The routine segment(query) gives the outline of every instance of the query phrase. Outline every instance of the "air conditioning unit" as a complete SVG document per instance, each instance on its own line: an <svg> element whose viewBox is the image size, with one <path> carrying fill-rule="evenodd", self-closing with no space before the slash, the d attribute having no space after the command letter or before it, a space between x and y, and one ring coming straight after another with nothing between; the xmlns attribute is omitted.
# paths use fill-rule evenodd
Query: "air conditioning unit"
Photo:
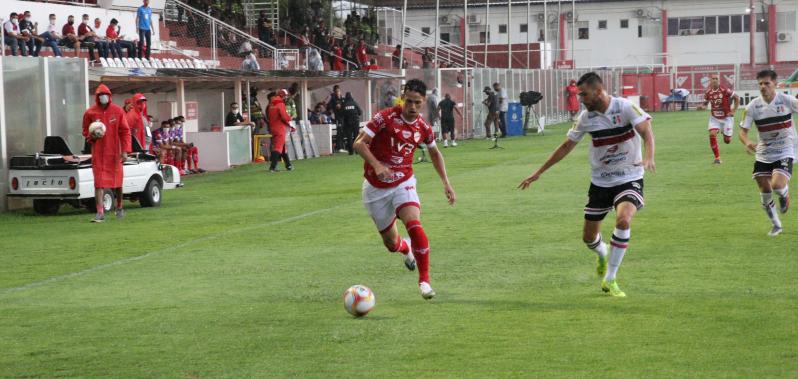
<svg viewBox="0 0 798 379"><path fill-rule="evenodd" d="M439 19L439 24L442 25L448 25L450 22L449 16L441 16Z"/></svg>
<svg viewBox="0 0 798 379"><path fill-rule="evenodd" d="M479 24L481 20L480 19L478 15L476 15L470 14L472 15L468 15L468 23L471 24Z"/></svg>
<svg viewBox="0 0 798 379"><path fill-rule="evenodd" d="M538 13L536 17L539 22L543 22L545 20L546 16L544 13Z"/></svg>
<svg viewBox="0 0 798 379"><path fill-rule="evenodd" d="M641 9L636 9L634 12L635 16L639 18L642 18L646 16L646 12L645 9L639 8Z"/></svg>
<svg viewBox="0 0 798 379"><path fill-rule="evenodd" d="M789 33L783 32L779 32L776 37L778 43L779 42L788 42L792 40L792 35Z"/></svg>
<svg viewBox="0 0 798 379"><path fill-rule="evenodd" d="M575 15L572 11L568 11L565 15L565 17L566 21L570 22L574 21Z"/></svg>

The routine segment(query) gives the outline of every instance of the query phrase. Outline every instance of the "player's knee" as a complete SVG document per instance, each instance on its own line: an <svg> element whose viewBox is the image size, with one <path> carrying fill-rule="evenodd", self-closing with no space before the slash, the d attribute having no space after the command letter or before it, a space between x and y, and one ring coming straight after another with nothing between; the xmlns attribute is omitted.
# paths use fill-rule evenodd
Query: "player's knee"
<svg viewBox="0 0 798 379"><path fill-rule="evenodd" d="M589 244L593 243L596 239L598 233L591 231L583 231L582 239L585 244Z"/></svg>
<svg viewBox="0 0 798 379"><path fill-rule="evenodd" d="M631 215L620 215L616 220L616 228L626 230L624 229L629 229L631 224Z"/></svg>

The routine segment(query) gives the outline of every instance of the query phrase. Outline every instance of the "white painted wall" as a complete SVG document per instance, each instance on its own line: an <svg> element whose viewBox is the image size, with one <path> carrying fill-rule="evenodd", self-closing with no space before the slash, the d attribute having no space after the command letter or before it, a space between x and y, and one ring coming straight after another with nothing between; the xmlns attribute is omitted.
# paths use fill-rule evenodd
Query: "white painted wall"
<svg viewBox="0 0 798 379"><path fill-rule="evenodd" d="M661 21L635 17L634 10L643 9L655 18L660 14L658 9L665 7L668 17L688 17L742 14L748 4L747 0L726 1L720 0L686 0L646 1L642 0L576 4L577 21L587 21L591 37L587 40L575 40L572 47L569 31L571 24L566 24L566 43L569 59L572 53L579 66L593 66L639 65L662 62L654 56L661 52ZM668 52L678 65L688 65L749 63L749 33L734 33L697 36L671 36L667 38ZM483 25L487 23L491 31L490 44L506 44L509 36L512 43L527 43L527 33L519 33L519 25L527 22L526 6L514 5L508 34L498 34L499 25L508 23L506 6L491 6L489 20L485 19L485 7L469 7L469 15L477 15ZM424 9L409 9L406 22L411 26L418 29L435 25L434 10ZM798 61L798 30L791 30L792 42L777 42L777 61ZM537 21L537 15L543 12L543 5L535 5L531 7L529 29L531 42L537 41L542 24ZM756 63L766 63L765 39L766 33L756 33ZM774 0L777 12L798 12L798 0ZM440 15L459 20L464 16L462 7L440 9ZM548 40L556 50L558 46L556 22L550 26ZM556 2L547 6L550 20L557 20ZM620 29L620 19L629 19L629 29ZM607 30L598 30L598 20L607 20ZM571 11L571 3L563 1L562 13ZM644 25L643 38L638 37L638 25ZM471 45L479 45L479 41L471 38ZM762 9L757 5L757 14Z"/></svg>
<svg viewBox="0 0 798 379"><path fill-rule="evenodd" d="M39 33L45 32L49 23L49 13L55 13L57 20L56 24L59 34L69 15L73 15L75 19L75 26L76 32L83 14L88 14L90 18L90 26L94 27L94 18L100 18L102 22L102 30L97 33L103 36L111 18L117 18L123 34L127 40L139 40L136 34L135 21L136 15L135 10L130 11L110 10L101 8L77 6L14 0L0 0L0 18L8 20L11 12L19 12L30 11L33 22L38 22L38 29ZM154 27L152 37L153 50L160 47L160 28ZM152 18L153 24L157 25L160 19L159 14L153 13Z"/></svg>

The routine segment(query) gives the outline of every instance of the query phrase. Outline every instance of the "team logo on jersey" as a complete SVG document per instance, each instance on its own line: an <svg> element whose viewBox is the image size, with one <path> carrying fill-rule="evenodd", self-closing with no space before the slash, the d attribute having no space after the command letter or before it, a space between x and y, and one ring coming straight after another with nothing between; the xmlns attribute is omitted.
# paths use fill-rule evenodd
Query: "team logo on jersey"
<svg viewBox="0 0 798 379"><path fill-rule="evenodd" d="M612 120L613 124L615 124L616 125L621 123L621 116L618 114L617 114L613 116Z"/></svg>
<svg viewBox="0 0 798 379"><path fill-rule="evenodd" d="M635 189L640 190L641 188L639 183L637 182L632 182L632 185Z"/></svg>
<svg viewBox="0 0 798 379"><path fill-rule="evenodd" d="M618 151L619 147L618 145L614 145L608 149L607 152L610 153L616 153Z"/></svg>
<svg viewBox="0 0 798 379"><path fill-rule="evenodd" d="M776 107L776 112L779 113L783 113L784 111L784 107L780 105Z"/></svg>
<svg viewBox="0 0 798 379"><path fill-rule="evenodd" d="M404 130L406 131L402 131L402 135L404 139L408 139L412 136L412 132L410 131Z"/></svg>
<svg viewBox="0 0 798 379"><path fill-rule="evenodd" d="M117 122L117 118L115 116L111 116L109 119L109 123L111 124L115 124Z"/></svg>
<svg viewBox="0 0 798 379"><path fill-rule="evenodd" d="M414 131L413 137L415 142L418 143L421 141L421 135L417 130L415 133Z"/></svg>
<svg viewBox="0 0 798 379"><path fill-rule="evenodd" d="M391 159L392 163L395 164L401 164L403 161L404 157L400 156L392 156Z"/></svg>

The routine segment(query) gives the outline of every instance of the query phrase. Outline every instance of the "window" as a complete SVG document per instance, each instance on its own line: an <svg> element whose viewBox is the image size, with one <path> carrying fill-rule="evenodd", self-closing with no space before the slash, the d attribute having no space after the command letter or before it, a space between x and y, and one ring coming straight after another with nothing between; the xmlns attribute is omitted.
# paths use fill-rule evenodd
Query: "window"
<svg viewBox="0 0 798 379"><path fill-rule="evenodd" d="M730 25L729 16L718 16L718 33L720 34L729 33L730 31Z"/></svg>
<svg viewBox="0 0 798 379"><path fill-rule="evenodd" d="M605 20L599 20L598 23L598 29L603 30L607 29L607 21Z"/></svg>
<svg viewBox="0 0 798 379"><path fill-rule="evenodd" d="M589 29L587 28L579 28L578 31L578 39L582 40L586 40L589 39Z"/></svg>
<svg viewBox="0 0 798 379"><path fill-rule="evenodd" d="M750 21L751 21L749 16L745 15L740 15L741 18L742 16L743 22L743 32L747 33L750 32L751 26ZM737 16L733 16L731 17L735 17Z"/></svg>
<svg viewBox="0 0 798 379"><path fill-rule="evenodd" d="M486 32L480 32L479 35L479 42L484 44L485 43L489 43L489 37Z"/></svg>
<svg viewBox="0 0 798 379"><path fill-rule="evenodd" d="M628 29L629 27L629 20L627 19L621 19L620 22L620 28L624 29ZM669 25L669 30L670 28L670 24L671 20L675 20L670 18L668 19Z"/></svg>
<svg viewBox="0 0 798 379"><path fill-rule="evenodd" d="M705 17L704 20L704 30L705 34L716 34L717 26L717 17L715 16L711 16L709 17Z"/></svg>
<svg viewBox="0 0 798 379"><path fill-rule="evenodd" d="M764 14L756 14L755 18L756 20L756 32L767 32L768 29L766 17L768 17Z"/></svg>
<svg viewBox="0 0 798 379"><path fill-rule="evenodd" d="M519 31L521 33L527 33L528 31L528 24L520 24Z"/></svg>
<svg viewBox="0 0 798 379"><path fill-rule="evenodd" d="M669 18L668 21L668 35L671 36L675 36L679 35L679 19L677 18ZM628 25L628 20L626 20L627 22L627 27Z"/></svg>
<svg viewBox="0 0 798 379"><path fill-rule="evenodd" d="M440 39L443 41L447 42L451 42L450 37L450 33L441 33L440 35Z"/></svg>
<svg viewBox="0 0 798 379"><path fill-rule="evenodd" d="M733 15L735 16L731 16L731 27L730 29L731 33L741 33L743 28L742 21L742 17L739 15Z"/></svg>
<svg viewBox="0 0 798 379"><path fill-rule="evenodd" d="M683 36L685 35L689 35L690 28L691 24L691 19L689 18L680 18L679 21L679 35Z"/></svg>
<svg viewBox="0 0 798 379"><path fill-rule="evenodd" d="M695 17L691 19L691 30L690 34L693 35L703 35L704 33L704 18L702 17Z"/></svg>
<svg viewBox="0 0 798 379"><path fill-rule="evenodd" d="M431 28L429 27L422 27L421 30L423 34L428 35L431 33Z"/></svg>
<svg viewBox="0 0 798 379"><path fill-rule="evenodd" d="M789 12L777 12L776 17L776 32L787 32L796 30L796 12L793 11Z"/></svg>
<svg viewBox="0 0 798 379"><path fill-rule="evenodd" d="M642 38L643 34L643 27L642 25L638 25L638 38Z"/></svg>
<svg viewBox="0 0 798 379"><path fill-rule="evenodd" d="M500 24L499 27L499 33L502 34L507 34L507 24Z"/></svg>

